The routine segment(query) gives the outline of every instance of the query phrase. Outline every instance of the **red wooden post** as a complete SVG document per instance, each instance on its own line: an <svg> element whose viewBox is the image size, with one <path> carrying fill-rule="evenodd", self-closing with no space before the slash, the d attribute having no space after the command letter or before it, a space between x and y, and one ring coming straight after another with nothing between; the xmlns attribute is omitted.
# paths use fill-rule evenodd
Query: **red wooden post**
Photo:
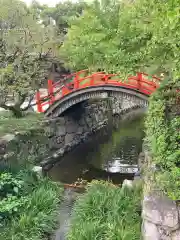
<svg viewBox="0 0 180 240"><path fill-rule="evenodd" d="M74 78L74 89L78 89L79 87L79 74L77 72Z"/></svg>
<svg viewBox="0 0 180 240"><path fill-rule="evenodd" d="M93 86L94 84L94 75L92 75L90 79L90 86Z"/></svg>
<svg viewBox="0 0 180 240"><path fill-rule="evenodd" d="M43 112L41 101L40 92L40 91L37 91L36 93L36 97L37 111L41 113Z"/></svg>
<svg viewBox="0 0 180 240"><path fill-rule="evenodd" d="M55 100L55 96L52 94L54 94L53 81L52 80L48 80L48 94L50 98L49 103L49 104L53 104L53 103Z"/></svg>
<svg viewBox="0 0 180 240"><path fill-rule="evenodd" d="M106 74L104 80L105 78L105 84L108 84L109 76L107 75Z"/></svg>
<svg viewBox="0 0 180 240"><path fill-rule="evenodd" d="M61 90L61 97L64 97L65 93L65 87L63 86Z"/></svg>
<svg viewBox="0 0 180 240"><path fill-rule="evenodd" d="M141 89L141 85L143 78L143 74L139 72L137 74L137 89L140 90Z"/></svg>

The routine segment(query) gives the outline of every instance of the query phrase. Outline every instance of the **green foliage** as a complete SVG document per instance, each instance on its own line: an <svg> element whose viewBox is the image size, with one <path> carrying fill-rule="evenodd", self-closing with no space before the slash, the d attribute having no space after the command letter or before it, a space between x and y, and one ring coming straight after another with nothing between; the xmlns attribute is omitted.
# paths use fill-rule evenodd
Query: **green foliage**
<svg viewBox="0 0 180 240"><path fill-rule="evenodd" d="M88 187L86 193L79 198L75 204L72 216L72 226L68 235L68 240L88 240L97 239L127 240L131 239L133 240L140 239L140 224L141 220L140 213L140 205L141 191L139 188L132 190L126 188L122 189L111 184L112 183L93 181Z"/></svg>
<svg viewBox="0 0 180 240"><path fill-rule="evenodd" d="M41 6L37 6L37 4L31 5L35 7L37 8L35 9L40 9L40 18L42 19L45 26L49 25L52 18L54 20L59 34L66 34L69 26L70 26L70 20L71 20L75 17L79 17L82 13L86 5L85 1L78 1L74 2L67 0L57 4L56 7L49 7L46 5Z"/></svg>
<svg viewBox="0 0 180 240"><path fill-rule="evenodd" d="M70 19L71 21L74 17L78 17L82 14L84 7L85 9L86 3L83 1L79 1L72 3L74 2L68 1L64 1L66 2L59 3L57 4L52 13L53 14L53 18L56 22L56 24L60 33L62 33L66 34L69 26L70 26Z"/></svg>
<svg viewBox="0 0 180 240"><path fill-rule="evenodd" d="M14 177L12 174L8 173L1 173L0 176L0 220L8 219L15 215L16 215L19 213L26 203L26 198L20 196L23 194L23 189L24 181Z"/></svg>
<svg viewBox="0 0 180 240"><path fill-rule="evenodd" d="M19 180L13 177L12 174L8 173L2 173L0 176L0 197L1 199L9 196L18 196L23 193L22 192L21 190L24 182L21 180Z"/></svg>
<svg viewBox="0 0 180 240"><path fill-rule="evenodd" d="M120 72L123 74L130 73L134 71L143 70L148 72L158 73L162 71L169 72L173 71L174 76L179 76L180 63L179 39L180 41L180 25L179 12L180 14L179 0L174 1L146 0L139 0L131 2L114 0L114 1L103 0L101 1L96 1L86 9L81 17L74 21L69 30L67 38L62 49L62 53L65 57L69 65L75 69L91 68L95 71L98 69L104 69L105 71Z"/></svg>
<svg viewBox="0 0 180 240"><path fill-rule="evenodd" d="M176 90L179 89L179 79L175 82L170 80L167 82L151 97L150 102L148 113L146 121L146 133L148 142L153 155L153 162L160 167L160 171L155 174L155 179L159 187L170 197L175 200L180 199L180 167L180 150L180 131L179 133L180 125L180 119L179 115L180 111L179 106L179 95Z"/></svg>
<svg viewBox="0 0 180 240"><path fill-rule="evenodd" d="M22 1L16 0L0 0L0 7L1 5L0 14L0 29L4 28L8 29L9 28L13 28L17 26L19 27L20 25L25 24L23 25L27 24L27 21L24 22L22 21L28 18L22 19L21 17L27 14L27 9L26 5Z"/></svg>
<svg viewBox="0 0 180 240"><path fill-rule="evenodd" d="M57 208L61 199L62 192L62 188L58 184L54 183L47 179L40 179L35 181L36 185L28 189L28 191L22 192L25 194L20 196L22 197L13 196L5 198L1 201L0 208L1 218L7 221L2 222L0 229L1 233L0 239L6 240L10 240L14 239L19 240L37 240L44 239L45 234L50 233L55 226L56 220ZM30 176L27 179L27 173L17 175L14 179L18 178L23 176L23 179L26 184ZM8 219L7 217L7 213L9 214ZM6 175L13 176L8 174Z"/></svg>
<svg viewBox="0 0 180 240"><path fill-rule="evenodd" d="M118 18L119 4L113 0L112 3L111 4L109 0L107 6L103 5L103 8L97 1L93 6L86 9L81 17L74 20L68 32L68 37L61 51L70 62L71 67L76 69L91 68L94 70L98 68L103 69L107 68L107 66L105 68L106 61L112 62L110 58L109 54L113 55L116 48L115 44L112 40L116 34L116 30L118 22ZM111 64L108 68L111 68L112 63Z"/></svg>
<svg viewBox="0 0 180 240"><path fill-rule="evenodd" d="M10 219L13 217L18 216L27 203L28 199L24 197L19 198L15 196L9 196L0 201L0 221Z"/></svg>

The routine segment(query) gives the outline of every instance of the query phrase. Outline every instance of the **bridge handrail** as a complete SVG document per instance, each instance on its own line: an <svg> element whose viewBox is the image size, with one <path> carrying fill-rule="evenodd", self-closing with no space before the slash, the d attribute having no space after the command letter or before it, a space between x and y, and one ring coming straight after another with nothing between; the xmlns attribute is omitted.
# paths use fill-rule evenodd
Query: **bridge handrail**
<svg viewBox="0 0 180 240"><path fill-rule="evenodd" d="M121 75L119 74L108 74L103 72L99 72L93 73L87 76L81 77L80 78L80 74L84 73L88 73L89 69L85 69L80 71L76 73L73 73L67 76L66 80L69 78L73 78L71 82L67 83L66 81L62 82L61 80L55 83L51 80L48 80L48 95L42 97L41 98L39 90L36 95L37 108L39 112L43 112L43 106L52 104L59 99L70 93L79 89L96 86L103 85L111 85L128 88L133 89L135 90L143 93L149 95L157 88L158 88L161 81L161 78L160 78L156 76L151 76L151 80L144 77L150 76L147 74L142 72L138 72L137 75L133 76L129 76L126 80L123 80L119 78L113 79L113 77L116 77Z"/></svg>
<svg viewBox="0 0 180 240"><path fill-rule="evenodd" d="M146 83L147 85L156 86L155 82L151 81L148 81L144 79L143 79L139 82L142 83ZM135 77L131 76L133 77L129 77L128 80L134 80L138 82L140 81Z"/></svg>

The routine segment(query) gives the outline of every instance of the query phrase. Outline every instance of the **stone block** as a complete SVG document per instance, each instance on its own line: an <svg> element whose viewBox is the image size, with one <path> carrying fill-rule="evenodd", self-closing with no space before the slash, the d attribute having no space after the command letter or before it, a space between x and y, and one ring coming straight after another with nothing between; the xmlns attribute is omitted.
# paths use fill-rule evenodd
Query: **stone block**
<svg viewBox="0 0 180 240"><path fill-rule="evenodd" d="M4 136L0 138L0 144L7 143L15 139L16 137L16 135L14 134L8 134L4 135Z"/></svg>
<svg viewBox="0 0 180 240"><path fill-rule="evenodd" d="M57 144L60 144L64 142L64 136L60 136L56 138Z"/></svg>
<svg viewBox="0 0 180 240"><path fill-rule="evenodd" d="M43 171L41 166L34 166L32 170L32 171L36 173L38 177L42 177L43 175Z"/></svg>
<svg viewBox="0 0 180 240"><path fill-rule="evenodd" d="M46 132L45 132L47 137L51 137L55 135L55 133L56 133L54 128L51 127L53 126L48 125L50 126L46 127Z"/></svg>
<svg viewBox="0 0 180 240"><path fill-rule="evenodd" d="M100 116L99 118L100 114L97 113L99 112L95 113L94 118L95 116L95 121L98 122L100 121Z"/></svg>
<svg viewBox="0 0 180 240"><path fill-rule="evenodd" d="M83 132L83 127L81 126L79 126L77 130L76 134L82 134Z"/></svg>
<svg viewBox="0 0 180 240"><path fill-rule="evenodd" d="M64 148L60 148L57 152L53 154L53 157L56 158L63 156L64 152L65 152Z"/></svg>
<svg viewBox="0 0 180 240"><path fill-rule="evenodd" d="M70 133L72 134L66 134L65 139L65 145L67 145L72 142L74 138L74 134Z"/></svg>
<svg viewBox="0 0 180 240"><path fill-rule="evenodd" d="M125 179L123 182L122 187L122 189L126 187L130 188L130 190L133 186L133 182L134 181L130 180Z"/></svg>
<svg viewBox="0 0 180 240"><path fill-rule="evenodd" d="M56 124L60 125L64 125L65 123L65 118L64 117L60 117L59 119L58 117Z"/></svg>
<svg viewBox="0 0 180 240"><path fill-rule="evenodd" d="M88 126L88 127L92 127L93 123L92 119L89 117L86 118L86 122Z"/></svg>
<svg viewBox="0 0 180 240"><path fill-rule="evenodd" d="M66 134L66 129L65 125L61 125L63 126L58 126L57 129L56 135L58 136L62 136Z"/></svg>
<svg viewBox="0 0 180 240"><path fill-rule="evenodd" d="M87 131L89 131L89 127L86 125L85 125L81 128L83 128L83 133Z"/></svg>
<svg viewBox="0 0 180 240"><path fill-rule="evenodd" d="M83 118L79 120L79 125L82 126L86 125L86 123L84 119L85 118Z"/></svg>
<svg viewBox="0 0 180 240"><path fill-rule="evenodd" d="M80 143L81 139L80 135L75 134L73 141L73 144L76 145Z"/></svg>
<svg viewBox="0 0 180 240"><path fill-rule="evenodd" d="M64 146L64 142L61 138L61 141L59 141L60 139L60 137L54 137L50 139L49 140L49 147L51 150L55 149L56 150Z"/></svg>
<svg viewBox="0 0 180 240"><path fill-rule="evenodd" d="M155 224L153 224L153 223L146 220L144 220L142 226L142 230L143 240L160 240L160 238L158 230Z"/></svg>
<svg viewBox="0 0 180 240"><path fill-rule="evenodd" d="M163 226L165 228L170 230L168 231L173 231L178 229L179 227L178 211L176 205L177 204L173 201L164 196L157 196L154 194L152 194L144 198L143 203L143 208L142 215L143 219L144 219L153 223L157 225Z"/></svg>
<svg viewBox="0 0 180 240"><path fill-rule="evenodd" d="M76 133L77 129L78 129L78 125L74 122L74 123L67 124L66 127L66 132L70 134L71 133Z"/></svg>

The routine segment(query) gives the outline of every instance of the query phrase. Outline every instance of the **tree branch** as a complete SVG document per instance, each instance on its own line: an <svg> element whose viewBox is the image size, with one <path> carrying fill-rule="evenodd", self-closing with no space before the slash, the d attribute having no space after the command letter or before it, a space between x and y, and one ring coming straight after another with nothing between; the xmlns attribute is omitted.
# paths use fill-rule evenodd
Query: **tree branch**
<svg viewBox="0 0 180 240"><path fill-rule="evenodd" d="M17 102L15 102L14 106L17 107L19 107L20 109L20 107L24 102L28 94L24 94L18 93L18 98Z"/></svg>
<svg viewBox="0 0 180 240"><path fill-rule="evenodd" d="M33 102L34 96L33 94L31 97L30 95L29 101L27 107L23 108L22 107L22 111L27 111L32 105L31 104L32 100Z"/></svg>

